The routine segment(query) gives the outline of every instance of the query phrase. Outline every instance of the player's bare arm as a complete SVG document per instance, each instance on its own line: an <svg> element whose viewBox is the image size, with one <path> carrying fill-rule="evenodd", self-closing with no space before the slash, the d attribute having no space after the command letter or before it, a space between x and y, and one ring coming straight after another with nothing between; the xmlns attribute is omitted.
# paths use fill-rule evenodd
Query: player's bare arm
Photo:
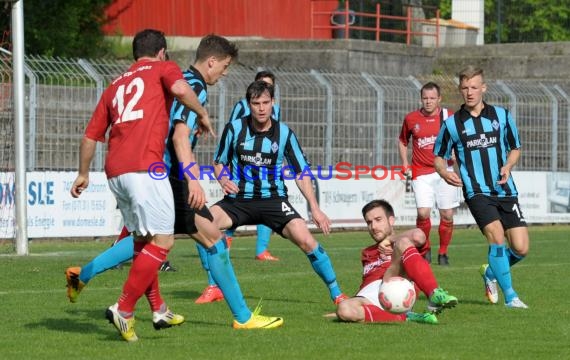
<svg viewBox="0 0 570 360"><path fill-rule="evenodd" d="M327 215L323 212L321 210L318 204L313 188L310 177L305 175L301 177L296 177L295 182L301 192L307 201L311 210L313 221L317 227L321 229L326 236L330 233L331 222Z"/></svg>
<svg viewBox="0 0 570 360"><path fill-rule="evenodd" d="M405 176L410 176L411 174L411 168L409 168L408 156L407 151L407 146L402 143L402 142L398 140L398 148L402 166L404 170L403 169Z"/></svg>
<svg viewBox="0 0 570 360"><path fill-rule="evenodd" d="M511 171L518 161L520 157L520 149L513 149L515 150L511 150L507 157L507 162L500 170L501 179L496 183L498 184L505 184L508 180L510 176Z"/></svg>
<svg viewBox="0 0 570 360"><path fill-rule="evenodd" d="M434 166L436 171L441 177L445 181L449 184L453 186L461 187L463 185L461 180L457 173L447 170L447 160L441 157L436 156L434 162Z"/></svg>
<svg viewBox="0 0 570 360"><path fill-rule="evenodd" d="M188 168L192 176L185 171L184 176L187 181L189 193L187 203L193 208L200 209L205 205L206 201L205 194L199 182L200 175L199 172L199 167L190 146L189 138L191 130L185 123L177 122L175 125L173 136L172 138L175 151L182 168L186 168L193 163L196 164ZM179 164L173 164L173 166L179 166Z"/></svg>
<svg viewBox="0 0 570 360"><path fill-rule="evenodd" d="M210 134L215 137L216 135L211 123L208 113L204 107L200 103L195 93L187 82L181 79L176 81L171 87L171 92L178 100L197 114L197 119L199 127L198 133Z"/></svg>
<svg viewBox="0 0 570 360"><path fill-rule="evenodd" d="M80 148L80 162L79 166L78 175L71 188L70 192L72 197L76 198L80 196L82 192L88 187L89 183L89 169L96 150L96 141L91 139L84 136L81 143Z"/></svg>

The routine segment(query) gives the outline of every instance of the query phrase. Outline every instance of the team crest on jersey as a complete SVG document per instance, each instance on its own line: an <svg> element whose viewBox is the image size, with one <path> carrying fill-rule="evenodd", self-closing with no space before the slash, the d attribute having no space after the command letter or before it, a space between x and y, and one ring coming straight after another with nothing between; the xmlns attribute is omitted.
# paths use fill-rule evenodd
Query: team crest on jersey
<svg viewBox="0 0 570 360"><path fill-rule="evenodd" d="M496 130L498 130L499 126L499 124L497 120L495 120L497 119L493 120L492 125L492 127Z"/></svg>
<svg viewBox="0 0 570 360"><path fill-rule="evenodd" d="M271 146L271 149L273 153L277 153L278 149L279 149L279 145L275 142L273 142Z"/></svg>
<svg viewBox="0 0 570 360"><path fill-rule="evenodd" d="M420 130L420 126L419 124L415 124L413 130L415 133L419 132Z"/></svg>

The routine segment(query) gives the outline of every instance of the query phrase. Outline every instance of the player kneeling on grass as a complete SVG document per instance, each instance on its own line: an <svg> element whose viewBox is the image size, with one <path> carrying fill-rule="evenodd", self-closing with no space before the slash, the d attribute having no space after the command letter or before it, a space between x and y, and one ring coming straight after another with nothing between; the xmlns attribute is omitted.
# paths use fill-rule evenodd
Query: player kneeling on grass
<svg viewBox="0 0 570 360"><path fill-rule="evenodd" d="M363 279L359 290L355 296L341 302L338 306L336 314L340 320L350 322L396 322L411 321L423 323L434 324L438 322L436 315L444 309L454 307L458 302L456 297L448 295L446 291L440 288L428 263L418 252L417 248L423 246L426 240L424 233L418 228L406 231L399 235L395 235L393 227L395 222L394 210L386 200L374 200L364 206L362 212L374 244L362 250ZM405 274L429 298L428 313L418 313L410 312L402 314L393 314L383 309L379 302L378 295L381 283L395 276L401 276Z"/></svg>

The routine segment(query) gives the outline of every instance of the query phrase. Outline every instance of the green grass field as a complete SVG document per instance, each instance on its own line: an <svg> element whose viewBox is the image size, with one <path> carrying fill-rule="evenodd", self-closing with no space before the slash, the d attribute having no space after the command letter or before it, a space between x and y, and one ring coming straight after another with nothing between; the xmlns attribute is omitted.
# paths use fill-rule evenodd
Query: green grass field
<svg viewBox="0 0 570 360"><path fill-rule="evenodd" d="M146 299L139 300L136 329L140 340L132 345L124 342L111 324L104 319L104 309L116 301L129 267L109 271L92 280L75 305L69 303L65 295L64 269L71 265L82 265L108 246L108 242L71 242L51 241L33 242L30 247L32 255L27 257L0 255L0 302L5 315L0 327L0 359L322 359L570 359L570 320L568 303L570 266L569 252L570 226L535 226L531 228L531 252L527 259L513 269L514 284L522 299L530 306L529 310L507 309L502 305L491 305L486 302L478 268L486 260L487 246L477 229L457 229L449 252L451 265L448 269L432 265L440 285L459 298L460 305L439 315L440 325L434 326L408 323L396 324L347 324L324 318L323 314L335 310L324 286L314 273L306 257L288 241L274 236L269 249L282 260L277 263L254 262L254 238L238 237L232 247L232 259L246 299L252 309L263 297L263 314L283 316L285 320L283 328L261 331L236 331L231 328L231 315L224 302L196 306L194 302L206 284L192 240L179 239L170 257L178 272L160 274L163 296L173 310L186 316L187 322L179 327L158 331L153 329ZM347 294L353 294L360 282L360 249L371 243L366 232L335 233L327 238L317 235L331 257L341 286ZM415 304L416 312L424 309L427 301L422 295Z"/></svg>

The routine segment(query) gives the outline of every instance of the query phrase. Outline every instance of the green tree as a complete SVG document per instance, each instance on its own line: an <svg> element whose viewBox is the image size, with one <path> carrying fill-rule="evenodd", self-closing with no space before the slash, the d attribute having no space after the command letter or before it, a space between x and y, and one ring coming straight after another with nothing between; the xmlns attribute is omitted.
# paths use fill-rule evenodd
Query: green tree
<svg viewBox="0 0 570 360"><path fill-rule="evenodd" d="M25 53L30 54L69 57L94 57L103 55L108 52L108 46L105 42L101 27L106 21L104 9L114 0L24 0L24 23ZM11 15L11 5L2 7L2 13L0 17L0 24L2 31L10 29Z"/></svg>
<svg viewBox="0 0 570 360"><path fill-rule="evenodd" d="M550 41L570 41L570 0L545 1L541 0L484 0L485 20L485 43L494 43L543 42ZM452 0L423 0L423 4L439 7L442 18L451 18L451 10Z"/></svg>
<svg viewBox="0 0 570 360"><path fill-rule="evenodd" d="M486 0L485 5L485 43L505 42L504 43L560 41L570 41L570 0L549 1L537 0L521 0L517 1L499 0ZM500 37L496 36L499 32Z"/></svg>

